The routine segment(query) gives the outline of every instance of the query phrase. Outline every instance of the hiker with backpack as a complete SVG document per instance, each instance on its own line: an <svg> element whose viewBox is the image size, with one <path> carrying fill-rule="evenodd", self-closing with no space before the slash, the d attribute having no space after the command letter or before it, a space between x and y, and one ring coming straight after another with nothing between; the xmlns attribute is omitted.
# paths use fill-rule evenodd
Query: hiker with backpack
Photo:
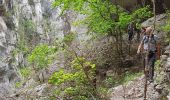
<svg viewBox="0 0 170 100"><path fill-rule="evenodd" d="M156 55L158 42L158 38L157 36L153 34L153 31L151 27L147 27L145 30L145 33L142 39L140 44L139 45L137 52L139 54L141 50L141 49L143 45L144 53L146 54L145 57L145 62L147 63L144 63L148 66L145 67L148 72L148 76L149 76L148 78L150 82L153 82L154 72L154 66L156 59Z"/></svg>
<svg viewBox="0 0 170 100"><path fill-rule="evenodd" d="M132 23L129 23L127 30L128 34L128 40L131 41L133 39L134 35L134 22L130 22Z"/></svg>

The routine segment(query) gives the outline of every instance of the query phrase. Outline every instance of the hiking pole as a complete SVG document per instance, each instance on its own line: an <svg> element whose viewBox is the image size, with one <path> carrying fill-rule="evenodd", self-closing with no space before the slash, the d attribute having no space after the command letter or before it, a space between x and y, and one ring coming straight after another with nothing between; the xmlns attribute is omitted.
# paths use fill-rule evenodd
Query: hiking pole
<svg viewBox="0 0 170 100"><path fill-rule="evenodd" d="M143 59L143 63L144 67L143 65L144 69L145 81L144 85L145 83L144 88L144 100L146 100L147 94L146 96L147 90L147 69L148 65L147 67L148 63L148 58L146 53Z"/></svg>
<svg viewBox="0 0 170 100"><path fill-rule="evenodd" d="M153 31L152 30L149 36L148 47L148 49L145 54L145 59L144 57L145 61L144 64L145 62L144 67L144 71L145 79L144 92L144 100L146 100L147 96L147 90L148 84L147 83L147 79L149 72L149 67L152 67L150 66L149 65L149 58L147 57L149 57L150 43L151 39L151 35Z"/></svg>
<svg viewBox="0 0 170 100"><path fill-rule="evenodd" d="M147 83L147 79L149 71L148 69L150 69L148 68L152 66L149 66L149 58L147 57L149 57L150 43L151 39L151 35L153 31L150 31L148 44L148 48L146 52L144 54L145 58L143 59L145 60L144 63L144 73L145 77L144 90L144 100L146 100L147 96L146 92L147 94L147 86L148 88Z"/></svg>

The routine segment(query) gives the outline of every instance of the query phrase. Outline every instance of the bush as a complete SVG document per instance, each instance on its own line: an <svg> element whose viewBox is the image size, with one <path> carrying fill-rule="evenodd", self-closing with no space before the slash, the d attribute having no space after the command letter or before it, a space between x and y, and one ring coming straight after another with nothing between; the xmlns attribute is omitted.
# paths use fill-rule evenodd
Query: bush
<svg viewBox="0 0 170 100"><path fill-rule="evenodd" d="M95 65L90 62L86 61L84 58L78 57L79 58L75 58L71 63L71 70L67 71L61 70L57 72L54 73L49 80L49 83L56 85L58 87L55 95L56 95L65 99L80 100L88 100L88 98L92 98L91 94L92 95L96 97L96 93L94 88L93 80L94 80L96 75L95 74Z"/></svg>
<svg viewBox="0 0 170 100"><path fill-rule="evenodd" d="M169 36L170 30L170 11L167 11L166 13L167 19L166 24L160 28L163 30L163 31L168 33L166 37L165 43L166 42L168 42L169 44L170 40L170 34Z"/></svg>
<svg viewBox="0 0 170 100"><path fill-rule="evenodd" d="M32 51L30 55L28 57L28 61L37 69L42 69L48 67L48 63L49 65L52 61L52 58L54 58L50 55L54 54L55 50L55 48L51 48L47 45L43 44L36 46Z"/></svg>
<svg viewBox="0 0 170 100"><path fill-rule="evenodd" d="M21 74L24 78L28 78L29 77L31 73L31 69L27 67L23 67L25 68L21 68L20 71Z"/></svg>

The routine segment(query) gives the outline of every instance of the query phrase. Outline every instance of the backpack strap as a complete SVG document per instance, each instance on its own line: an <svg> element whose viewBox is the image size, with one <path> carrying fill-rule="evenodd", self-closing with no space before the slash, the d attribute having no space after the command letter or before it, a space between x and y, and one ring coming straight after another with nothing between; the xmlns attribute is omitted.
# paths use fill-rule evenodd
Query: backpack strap
<svg viewBox="0 0 170 100"><path fill-rule="evenodd" d="M156 42L154 34L153 33L151 37L154 41L156 46Z"/></svg>
<svg viewBox="0 0 170 100"><path fill-rule="evenodd" d="M153 39L156 45L156 42L154 34L152 34L151 37L151 39ZM145 41L147 36L145 34L144 36L143 43Z"/></svg>
<svg viewBox="0 0 170 100"><path fill-rule="evenodd" d="M145 35L144 34L144 39L141 41L144 42L145 41L147 36Z"/></svg>

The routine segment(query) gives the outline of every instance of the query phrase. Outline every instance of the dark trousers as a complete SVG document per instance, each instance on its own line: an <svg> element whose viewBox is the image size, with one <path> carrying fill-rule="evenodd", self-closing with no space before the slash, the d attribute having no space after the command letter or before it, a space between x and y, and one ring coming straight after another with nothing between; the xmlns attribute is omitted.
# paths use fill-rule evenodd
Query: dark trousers
<svg viewBox="0 0 170 100"><path fill-rule="evenodd" d="M148 56L146 61L147 61L146 65L147 63L148 74L148 78L149 80L153 80L154 74L154 67L156 59L156 53L154 52L148 52L150 53L146 56Z"/></svg>
<svg viewBox="0 0 170 100"><path fill-rule="evenodd" d="M133 38L133 31L128 31L128 39L130 42Z"/></svg>

